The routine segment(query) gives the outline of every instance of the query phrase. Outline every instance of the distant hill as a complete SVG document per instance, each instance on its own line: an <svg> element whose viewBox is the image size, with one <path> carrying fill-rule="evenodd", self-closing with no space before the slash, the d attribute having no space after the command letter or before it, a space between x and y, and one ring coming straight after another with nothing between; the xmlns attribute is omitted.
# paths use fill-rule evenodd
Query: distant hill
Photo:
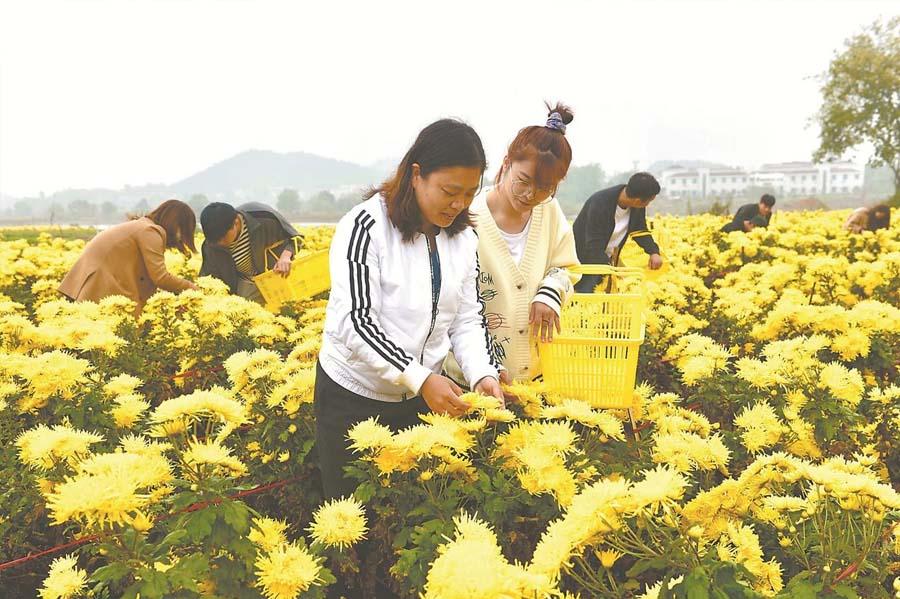
<svg viewBox="0 0 900 599"><path fill-rule="evenodd" d="M369 185L375 183L381 176L380 170L344 161L327 158L304 152L281 153L261 150L249 150L211 166L183 180L170 185L170 189L180 196L188 197L194 193L202 193L210 195L271 189L294 188L302 194L349 185Z"/></svg>
<svg viewBox="0 0 900 599"><path fill-rule="evenodd" d="M382 182L388 170L388 160L366 166L303 152L283 153L259 150L249 150L236 155L172 184L161 183L124 186L120 189L67 189L36 197L19 198L3 195L0 199L0 218L5 222L117 222L127 212L142 212L166 199L177 198L187 201L196 194L202 194L210 201L221 201L236 204L251 200L261 201L274 205L278 194L286 188L295 189L304 200L326 190L337 196Z"/></svg>

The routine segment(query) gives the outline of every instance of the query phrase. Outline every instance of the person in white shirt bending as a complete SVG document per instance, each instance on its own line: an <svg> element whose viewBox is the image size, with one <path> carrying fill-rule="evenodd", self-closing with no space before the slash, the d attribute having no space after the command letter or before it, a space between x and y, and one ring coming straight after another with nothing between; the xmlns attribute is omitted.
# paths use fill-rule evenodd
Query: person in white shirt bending
<svg viewBox="0 0 900 599"><path fill-rule="evenodd" d="M660 268L663 263L659 248L648 230L646 219L646 208L660 192L660 185L650 173L640 172L631 176L627 185L617 185L594 193L585 203L573 224L573 229L578 257L582 264L616 264L618 255L630 235L649 256L648 267L654 270ZM600 281L600 275L585 275L576 286L576 292L591 293Z"/></svg>

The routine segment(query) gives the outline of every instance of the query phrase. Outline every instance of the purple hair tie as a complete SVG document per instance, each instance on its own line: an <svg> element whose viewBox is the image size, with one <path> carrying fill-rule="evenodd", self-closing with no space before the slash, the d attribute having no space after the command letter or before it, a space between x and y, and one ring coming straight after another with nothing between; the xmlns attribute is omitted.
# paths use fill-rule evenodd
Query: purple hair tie
<svg viewBox="0 0 900 599"><path fill-rule="evenodd" d="M558 112L554 112L549 115L545 126L548 128L560 131L564 135L566 131L566 126L563 120L562 115Z"/></svg>

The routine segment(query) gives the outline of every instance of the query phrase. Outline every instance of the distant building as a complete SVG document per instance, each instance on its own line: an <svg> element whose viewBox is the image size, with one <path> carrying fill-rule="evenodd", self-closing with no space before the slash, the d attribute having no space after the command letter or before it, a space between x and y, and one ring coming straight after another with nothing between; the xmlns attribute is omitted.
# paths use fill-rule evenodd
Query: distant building
<svg viewBox="0 0 900 599"><path fill-rule="evenodd" d="M684 169L677 164L662 172L660 182L664 194L671 198L691 198L704 199L708 197L719 196L730 197L740 195L745 191L749 183L749 175L745 170L734 168L709 168L703 167L692 169Z"/></svg>
<svg viewBox="0 0 900 599"><path fill-rule="evenodd" d="M775 193L785 197L861 193L864 183L864 169L850 162L837 162L818 164L807 162L766 163L752 172L738 168L716 167L684 168L677 164L667 168L660 173L663 196L674 199L686 198L703 200L716 197L730 198L743 196L749 187L760 187L772 189Z"/></svg>
<svg viewBox="0 0 900 599"><path fill-rule="evenodd" d="M844 194L861 192L864 184L864 169L848 161L818 164L807 162L793 162L764 164L754 173L758 178L759 183L771 180L779 183L775 190L787 196Z"/></svg>

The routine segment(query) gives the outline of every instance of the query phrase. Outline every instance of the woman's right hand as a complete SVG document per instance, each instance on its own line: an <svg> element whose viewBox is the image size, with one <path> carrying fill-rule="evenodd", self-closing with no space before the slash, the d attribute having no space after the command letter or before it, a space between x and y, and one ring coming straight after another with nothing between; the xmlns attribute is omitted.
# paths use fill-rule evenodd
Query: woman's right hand
<svg viewBox="0 0 900 599"><path fill-rule="evenodd" d="M502 386L507 386L513 384L512 378L509 373L507 369L503 369L499 371L499 381ZM518 402L518 397L515 395L504 390L503 394L504 396L504 403L507 404L514 403Z"/></svg>
<svg viewBox="0 0 900 599"><path fill-rule="evenodd" d="M420 394L432 412L458 417L463 415L472 407L466 402L458 397L463 393L460 387L447 377L431 373L426 379L420 390Z"/></svg>

